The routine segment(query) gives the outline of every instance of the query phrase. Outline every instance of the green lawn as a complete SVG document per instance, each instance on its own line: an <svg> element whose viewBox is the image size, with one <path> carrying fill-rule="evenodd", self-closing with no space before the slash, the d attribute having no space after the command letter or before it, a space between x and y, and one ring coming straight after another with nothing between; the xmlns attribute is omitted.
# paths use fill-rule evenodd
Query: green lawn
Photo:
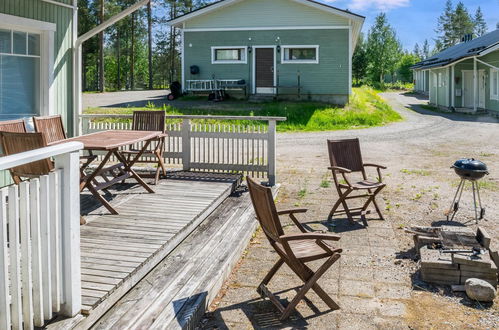
<svg viewBox="0 0 499 330"><path fill-rule="evenodd" d="M179 109L167 105L162 108L146 107L151 110L166 110L168 114L203 115L275 116L288 118L283 122L278 122L277 131L282 132L317 131L340 130L381 126L391 122L399 121L403 118L389 106L373 89L366 87L354 88L350 104L344 107L336 107L322 103L310 102L273 102L258 104L251 104L252 110L247 110L248 103L244 102L231 103L231 108L219 107L217 103L213 103L206 107L206 102L200 102L200 108ZM85 110L86 114L94 113L129 114L140 108L95 108ZM261 122L246 120L237 124L252 125ZM223 123L222 121L210 120L204 120L203 123Z"/></svg>

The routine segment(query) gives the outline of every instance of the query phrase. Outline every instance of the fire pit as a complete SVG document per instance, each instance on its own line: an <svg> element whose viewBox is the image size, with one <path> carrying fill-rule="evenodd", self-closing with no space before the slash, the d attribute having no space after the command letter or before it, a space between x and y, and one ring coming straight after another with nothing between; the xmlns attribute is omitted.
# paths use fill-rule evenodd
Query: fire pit
<svg viewBox="0 0 499 330"><path fill-rule="evenodd" d="M451 167L461 179L449 211L447 213L447 221L452 221L459 209L459 205L466 181L470 181L472 185L474 207L475 213L475 220L477 224L479 220L484 219L485 210L482 206L479 189L478 180L489 174L486 164L478 160L472 158L468 159L458 159ZM478 199L478 205L476 204Z"/></svg>

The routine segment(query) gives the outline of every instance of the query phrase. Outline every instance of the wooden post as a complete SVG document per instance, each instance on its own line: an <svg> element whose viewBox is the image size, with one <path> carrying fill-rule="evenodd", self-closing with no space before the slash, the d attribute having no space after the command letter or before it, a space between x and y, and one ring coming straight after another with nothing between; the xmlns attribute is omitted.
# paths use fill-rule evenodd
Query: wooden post
<svg viewBox="0 0 499 330"><path fill-rule="evenodd" d="M478 91L478 86L477 67L477 61L475 56L473 62L474 66L473 73L474 94L473 99L473 109L475 113L477 110Z"/></svg>
<svg viewBox="0 0 499 330"><path fill-rule="evenodd" d="M451 70L451 82L452 86L451 93L451 105L453 109L455 106L455 65L452 65Z"/></svg>
<svg viewBox="0 0 499 330"><path fill-rule="evenodd" d="M191 151L190 130L190 120L188 119L183 119L182 126L182 158L183 170L185 171L190 171Z"/></svg>
<svg viewBox="0 0 499 330"><path fill-rule="evenodd" d="M268 185L273 187L276 183L276 120L269 120L268 131L268 143L267 147L268 167Z"/></svg>
<svg viewBox="0 0 499 330"><path fill-rule="evenodd" d="M79 151L59 155L55 157L55 167L62 170L61 191L61 226L62 248L62 296L63 302L61 308L61 312L63 316L73 317L81 311L81 281L80 258L80 213L79 180L80 176L79 169Z"/></svg>

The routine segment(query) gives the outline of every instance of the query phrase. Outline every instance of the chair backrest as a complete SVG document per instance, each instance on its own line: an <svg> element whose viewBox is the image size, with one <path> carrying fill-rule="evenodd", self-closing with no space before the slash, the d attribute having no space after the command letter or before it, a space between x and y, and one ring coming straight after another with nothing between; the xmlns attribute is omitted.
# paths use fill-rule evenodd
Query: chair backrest
<svg viewBox="0 0 499 330"><path fill-rule="evenodd" d="M42 133L28 133L6 132L2 132L1 135L2 145L5 155L10 155L46 147L47 145L45 137ZM53 168L52 163L49 158L37 161L10 169L13 175L24 176L36 176L48 174Z"/></svg>
<svg viewBox="0 0 499 330"><path fill-rule="evenodd" d="M27 132L26 125L24 119L17 119L19 120L1 121L0 124L0 132L14 132L23 133Z"/></svg>
<svg viewBox="0 0 499 330"><path fill-rule="evenodd" d="M54 115L56 116L37 117L33 117L34 126L36 132L43 133L48 144L60 141L66 139L66 135L63 124L61 115Z"/></svg>
<svg viewBox="0 0 499 330"><path fill-rule="evenodd" d="M331 166L336 166L345 168L350 170L353 172L358 172L364 170L362 157L360 147L359 139L355 139L333 140L328 140L328 148Z"/></svg>
<svg viewBox="0 0 499 330"><path fill-rule="evenodd" d="M247 177L247 182L253 206L258 220L262 228L269 240L276 242L279 240L279 236L285 235L277 213L271 189L258 184L249 177Z"/></svg>
<svg viewBox="0 0 499 330"><path fill-rule="evenodd" d="M165 123L166 115L164 111L133 111L133 118L132 129L142 131L158 131L165 132Z"/></svg>

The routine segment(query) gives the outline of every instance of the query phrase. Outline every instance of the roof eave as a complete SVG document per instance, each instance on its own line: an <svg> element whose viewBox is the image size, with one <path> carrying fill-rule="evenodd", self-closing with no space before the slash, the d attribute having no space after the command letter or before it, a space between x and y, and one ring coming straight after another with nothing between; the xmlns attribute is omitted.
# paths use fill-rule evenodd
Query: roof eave
<svg viewBox="0 0 499 330"><path fill-rule="evenodd" d="M183 23L195 17L202 15L207 14L213 11L232 4L244 0L222 0L217 2L216 2L199 9L191 12L170 20L166 22L168 26L173 26L179 28L183 28ZM365 17L348 11L337 8L311 0L291 0L293 1L316 8L320 10L324 11L344 17L348 19L356 20L362 24L364 23Z"/></svg>

